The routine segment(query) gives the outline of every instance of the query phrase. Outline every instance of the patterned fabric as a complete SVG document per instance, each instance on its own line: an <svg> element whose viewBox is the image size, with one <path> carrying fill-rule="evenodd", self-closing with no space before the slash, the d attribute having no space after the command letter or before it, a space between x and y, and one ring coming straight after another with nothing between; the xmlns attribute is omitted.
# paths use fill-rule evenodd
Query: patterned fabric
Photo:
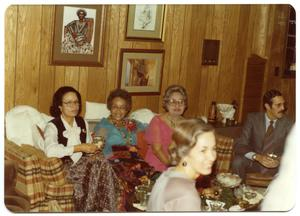
<svg viewBox="0 0 300 216"><path fill-rule="evenodd" d="M41 204L45 201L43 180L42 179L38 157L35 155L29 153L31 152L26 152L26 148L24 148L6 140L5 147L5 158L12 160L17 164L18 168L17 169L16 186L15 191L23 196L28 197L32 211L38 211Z"/></svg>
<svg viewBox="0 0 300 216"><path fill-rule="evenodd" d="M215 164L215 168L214 172L217 173L225 172L229 172L230 168L231 160L232 160L233 148L234 140L231 138L218 135L217 134L216 139L217 143L216 144L217 158Z"/></svg>
<svg viewBox="0 0 300 216"><path fill-rule="evenodd" d="M74 202L76 211L85 212L100 212L105 211L114 212L123 211L124 207L122 204L124 196L123 193L124 190L120 181L109 162L100 154L94 154L92 155L84 155L77 163L73 165L71 160L65 162L65 171L67 174L67 179L74 184Z"/></svg>
<svg viewBox="0 0 300 216"><path fill-rule="evenodd" d="M152 178L156 172L155 172L154 168L141 159L137 158L118 158L112 157L112 158L108 160L110 161L113 168L115 172L118 176L121 181L124 188L125 196L126 203L124 204L127 206L132 206L134 199L133 201L134 196L133 195L135 190L135 186L142 184L141 180L143 179L141 178L147 176L148 179L152 179Z"/></svg>
<svg viewBox="0 0 300 216"><path fill-rule="evenodd" d="M28 198L31 206L31 211L47 212L52 209L53 202L55 199L62 211L71 211L74 209L73 198L73 185L66 183L63 171L63 166L61 160L54 158L47 158L42 151L29 145L25 145L19 146L6 140L5 151L5 158L15 161L18 165L16 181L16 192Z"/></svg>
<svg viewBox="0 0 300 216"><path fill-rule="evenodd" d="M59 206L63 212L70 212L74 211L73 197L73 193L74 189L73 188L73 184L56 185L55 183L48 183L45 189L45 194L46 202L50 203L52 203L52 201L56 201ZM51 209L48 210L51 211Z"/></svg>
<svg viewBox="0 0 300 216"><path fill-rule="evenodd" d="M41 172L44 182L45 182L49 184L56 185L58 186L63 185L67 183L65 179L64 167L62 161L58 158L49 158L46 160L42 160L40 161L41 165Z"/></svg>

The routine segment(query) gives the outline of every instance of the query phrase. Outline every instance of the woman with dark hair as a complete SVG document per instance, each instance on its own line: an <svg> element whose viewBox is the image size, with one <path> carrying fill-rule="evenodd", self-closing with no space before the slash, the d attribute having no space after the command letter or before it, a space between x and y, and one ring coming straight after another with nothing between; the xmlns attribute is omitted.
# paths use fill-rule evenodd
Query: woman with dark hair
<svg viewBox="0 0 300 216"><path fill-rule="evenodd" d="M186 91L182 86L178 85L170 85L165 91L163 98L163 107L166 112L156 116L152 119L146 131L145 136L146 141L150 144L147 151L146 155L145 160L158 171L162 171L166 170L171 163L169 149L171 142L171 137L174 129L179 121L183 119L182 116L187 107L187 95Z"/></svg>
<svg viewBox="0 0 300 216"><path fill-rule="evenodd" d="M172 138L175 147L172 155L177 164L175 167L171 167L164 171L157 180L152 190L147 208L148 211L201 211L201 201L198 193L195 187L195 180L201 175L208 175L211 173L213 164L216 158L216 144L214 131L212 127L196 119L182 120L175 129Z"/></svg>
<svg viewBox="0 0 300 216"><path fill-rule="evenodd" d="M50 112L54 119L48 123L45 129L45 146L44 150L47 156L61 158L63 162L66 174L66 178L74 185L74 200L75 210L80 212L95 211L116 211L120 210L119 203L122 191L121 185L116 175L108 161L99 153L101 146L90 144L92 140L87 123L83 118L79 116L81 109L81 96L73 87L65 86L60 88L55 92ZM101 145L102 143L96 143Z"/></svg>
<svg viewBox="0 0 300 216"><path fill-rule="evenodd" d="M145 129L146 125L127 117L131 109L132 102L131 95L126 90L120 89L111 90L107 100L107 106L111 113L110 117L101 119L94 129L95 135L99 135L104 137L105 141L103 153L106 158L108 158L119 178L123 183L126 193L126 206L130 208L133 201L132 196L135 190L135 186L139 185L149 180L154 173L153 168L148 165L144 160L139 157L137 146L137 132Z"/></svg>
<svg viewBox="0 0 300 216"><path fill-rule="evenodd" d="M136 133L145 129L146 125L145 125L138 121L131 119L127 117L131 109L132 103L131 95L125 90L121 89L115 89L109 94L107 101L107 108L110 110L111 114L108 118L104 118L99 121L96 126L94 130L95 134L103 136L105 139L105 144L103 152L104 156L109 157L113 156L113 147L123 146L127 146L131 152L136 152L137 138Z"/></svg>

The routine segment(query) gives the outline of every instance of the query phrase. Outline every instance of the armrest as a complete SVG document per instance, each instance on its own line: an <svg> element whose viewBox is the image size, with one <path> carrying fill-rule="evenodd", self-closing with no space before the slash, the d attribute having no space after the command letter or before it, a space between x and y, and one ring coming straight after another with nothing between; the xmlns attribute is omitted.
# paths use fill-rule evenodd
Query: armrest
<svg viewBox="0 0 300 216"><path fill-rule="evenodd" d="M39 161L38 156L34 154L25 147L19 146L14 143L7 141L5 144L5 158L14 161L17 165L17 171L15 191L19 194L26 197L29 201L32 209L37 207L45 200L44 191L44 186L40 170L41 170Z"/></svg>

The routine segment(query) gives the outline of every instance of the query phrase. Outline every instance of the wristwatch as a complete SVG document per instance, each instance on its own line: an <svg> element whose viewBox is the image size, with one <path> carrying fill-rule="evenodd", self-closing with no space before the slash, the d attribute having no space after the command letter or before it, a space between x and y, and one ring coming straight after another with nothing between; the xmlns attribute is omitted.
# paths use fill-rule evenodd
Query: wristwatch
<svg viewBox="0 0 300 216"><path fill-rule="evenodd" d="M256 160L256 156L258 155L254 154L252 157L253 160Z"/></svg>

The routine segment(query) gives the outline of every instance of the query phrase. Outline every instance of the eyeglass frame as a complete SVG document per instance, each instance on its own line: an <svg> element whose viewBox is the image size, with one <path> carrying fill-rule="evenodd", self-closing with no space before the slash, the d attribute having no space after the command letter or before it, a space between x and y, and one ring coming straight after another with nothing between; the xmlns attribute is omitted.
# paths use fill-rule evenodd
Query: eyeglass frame
<svg viewBox="0 0 300 216"><path fill-rule="evenodd" d="M182 99L183 100L177 100L171 99L167 101L167 104L171 106L176 106L177 105L182 106L186 106L186 100Z"/></svg>
<svg viewBox="0 0 300 216"><path fill-rule="evenodd" d="M62 101L62 104L66 105L66 107L71 107L75 105L76 106L80 106L80 102L78 101L67 101L69 102Z"/></svg>

